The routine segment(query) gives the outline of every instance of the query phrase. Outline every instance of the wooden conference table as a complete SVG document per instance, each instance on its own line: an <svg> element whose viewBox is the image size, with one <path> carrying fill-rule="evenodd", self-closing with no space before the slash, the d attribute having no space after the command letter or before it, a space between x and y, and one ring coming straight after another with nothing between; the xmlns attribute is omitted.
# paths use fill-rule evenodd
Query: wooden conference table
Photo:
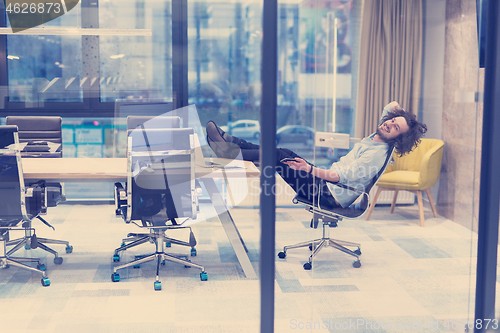
<svg viewBox="0 0 500 333"><path fill-rule="evenodd" d="M24 180L41 180L63 182L123 182L127 180L127 158L22 158ZM221 223L233 248L244 273L248 279L257 279L256 274L250 261L244 243L224 201L217 188L214 179L254 177L260 177L260 172L252 162L244 161L235 161L224 159L214 158L209 160L220 166L209 167L197 163L195 170L196 178L204 184Z"/></svg>

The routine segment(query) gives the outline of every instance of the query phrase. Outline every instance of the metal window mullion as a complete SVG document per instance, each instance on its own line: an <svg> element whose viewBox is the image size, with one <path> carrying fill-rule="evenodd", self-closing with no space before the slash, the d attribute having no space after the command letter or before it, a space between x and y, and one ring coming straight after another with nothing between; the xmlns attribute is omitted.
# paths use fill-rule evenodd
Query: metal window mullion
<svg viewBox="0 0 500 333"><path fill-rule="evenodd" d="M260 184L261 188L260 201L261 225L260 274L261 297L260 330L267 333L274 331L274 307L275 251L275 189L276 179L275 175L276 149L275 144L264 144L276 142L277 78L277 38L278 4L276 0L264 0L263 5L263 29L261 68L262 94L260 116L261 136L260 157L261 173Z"/></svg>
<svg viewBox="0 0 500 333"><path fill-rule="evenodd" d="M7 35L0 35L0 54L5 55L2 57L0 57L0 89L8 89L8 75L7 52L7 45L6 41L7 39ZM1 12L5 14L1 15L0 13L0 27L7 27L7 14L5 10L5 3L2 1L0 1L0 6Z"/></svg>
<svg viewBox="0 0 500 333"><path fill-rule="evenodd" d="M83 93L84 103L88 109L92 110L100 101L100 87L99 83L100 79L100 63L99 40L99 36L94 36L82 35L82 79L87 77L87 80L83 87ZM99 0L82 0L81 5L81 21L82 28L99 28ZM96 79L94 84L90 84L95 77Z"/></svg>
<svg viewBox="0 0 500 333"><path fill-rule="evenodd" d="M498 20L500 16L500 3L496 1L488 1L487 25L486 32L485 65L484 97L482 135L480 186L478 235L477 270L475 308L475 319L480 321L483 325L474 325L476 333L486 331L486 321L495 319L495 298L497 278L497 257L499 222L500 176L497 171L500 160L499 146L500 140L500 60L500 24Z"/></svg>
<svg viewBox="0 0 500 333"><path fill-rule="evenodd" d="M172 0L172 87L173 93L174 109L178 109L188 105L188 7L187 0Z"/></svg>

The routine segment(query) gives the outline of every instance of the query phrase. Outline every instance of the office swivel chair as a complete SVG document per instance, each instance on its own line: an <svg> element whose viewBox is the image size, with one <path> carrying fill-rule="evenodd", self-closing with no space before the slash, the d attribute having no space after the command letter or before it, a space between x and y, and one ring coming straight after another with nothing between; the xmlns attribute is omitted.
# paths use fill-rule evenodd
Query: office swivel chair
<svg viewBox="0 0 500 333"><path fill-rule="evenodd" d="M30 226L30 221L41 213L45 205L45 190L43 182L37 183L29 187L25 187L19 146L17 126L0 126L0 268L7 268L11 265L24 269L41 273L42 275L41 284L44 286L50 286L50 281L45 272L46 268L39 258L13 257L12 254L16 249L8 251L6 247L9 240L9 232L12 230L25 230ZM27 265L23 262L37 262L36 268ZM22 224L22 228L16 228L18 224Z"/></svg>
<svg viewBox="0 0 500 333"><path fill-rule="evenodd" d="M176 128L180 128L180 124L181 120L179 116L127 116L127 133L137 128L142 126L146 129Z"/></svg>
<svg viewBox="0 0 500 333"><path fill-rule="evenodd" d="M130 134L134 130L138 128L147 130L149 129L180 128L181 118L177 116L133 116L129 115L127 118L127 134ZM191 231L189 242L182 241L168 237L165 237L165 246L170 248L173 243L174 244L191 247L191 256L196 256L196 239L193 233ZM128 243L140 239L144 239L145 234L129 233L122 241L122 246ZM116 198L124 195L125 191L118 183L115 187L115 203L119 202ZM117 205L115 205L115 211L118 217L121 214ZM115 254L114 261L119 261L119 256Z"/></svg>
<svg viewBox="0 0 500 333"><path fill-rule="evenodd" d="M287 250L292 249L306 247L313 251L308 260L303 266L305 270L310 270L312 267L313 258L320 252L322 248L329 246L357 258L353 263L353 267L358 268L362 266L359 257L361 255L360 244L346 241L333 239L329 237L330 228L337 227L337 223L345 218L357 218L363 215L367 210L369 206L369 193L371 188L375 185L387 166L394 150L391 148L380 171L376 174L369 185L363 191L352 188L339 183L333 183L334 185L339 186L347 190L359 193L358 198L349 206L345 208L339 207L330 207L321 204L325 201L321 200L322 190L318 191L317 195L312 201L306 197L296 195L292 202L295 204L301 203L306 205L306 210L314 214L311 220L311 227L316 228L321 219L323 223L323 233L322 238L307 241L284 247L283 251L278 253L278 257L282 259L286 257ZM320 189L324 188L323 183L327 181L321 179L317 179ZM347 247L357 247L353 251Z"/></svg>
<svg viewBox="0 0 500 333"><path fill-rule="evenodd" d="M139 255L131 262L115 267L110 279L114 282L121 281L117 270L132 266L136 267L145 262L156 260L156 280L154 284L154 290L161 290L161 282L159 278L160 265L168 261L183 264L187 267L195 267L201 269L200 277L202 281L206 281L208 277L203 266L191 262L180 255L167 254L164 250L165 232L172 229L185 228L184 223L189 220L197 218L197 198L195 186L194 130L189 128L155 129L144 130L139 128L130 132L128 139L128 176L126 186L116 184L118 193L116 206L126 223L132 223L143 229L148 229L149 233L135 234L136 239L129 244L125 244L115 250L113 260L119 262L119 252L150 241L155 244L156 251L148 255ZM183 218L183 223L178 222Z"/></svg>
<svg viewBox="0 0 500 333"><path fill-rule="evenodd" d="M32 116L8 116L6 119L6 125L16 125L18 129L20 143L27 143L21 153L22 158L62 158L62 121L61 117ZM65 252L70 254L74 249L67 241L36 237L35 229L30 226L26 228L25 236L19 239L9 241L6 245L12 245L17 249L24 245L25 249L36 248L38 247L54 255L54 264L62 264L63 258L58 256L58 252L47 246L46 244L53 244L66 245ZM48 207L56 207L63 197L63 187L61 183L53 182L47 182L45 186L47 193L46 201ZM37 219L54 230L55 228L38 215ZM52 144L57 146L54 152L49 150ZM33 234L30 233L33 229Z"/></svg>

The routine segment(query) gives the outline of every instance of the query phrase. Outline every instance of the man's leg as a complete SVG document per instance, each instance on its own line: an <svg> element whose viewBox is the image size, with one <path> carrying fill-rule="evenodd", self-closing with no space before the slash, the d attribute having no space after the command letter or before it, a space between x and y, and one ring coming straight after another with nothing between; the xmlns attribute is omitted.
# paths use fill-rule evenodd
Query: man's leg
<svg viewBox="0 0 500 333"><path fill-rule="evenodd" d="M260 156L259 145L254 144L228 134L218 127L214 122L210 121L206 126L207 136L207 140L210 146L219 157L234 158L238 155L240 149L244 160L254 162L259 161ZM294 170L287 165L280 162L283 158L290 157L301 157L289 149L277 148L276 172L285 180L299 196L307 198L312 201L317 192L320 188L319 183L319 179L304 171ZM323 196L334 202L333 196L327 191ZM265 170L260 171L265 173Z"/></svg>
<svg viewBox="0 0 500 333"><path fill-rule="evenodd" d="M228 134L218 127L213 121L209 121L206 126L207 137L207 141L209 145L218 157L229 158L236 158L241 149L243 160L256 162L259 161L260 156L259 145L254 144ZM288 157L300 157L290 150L277 148L277 164L282 159Z"/></svg>

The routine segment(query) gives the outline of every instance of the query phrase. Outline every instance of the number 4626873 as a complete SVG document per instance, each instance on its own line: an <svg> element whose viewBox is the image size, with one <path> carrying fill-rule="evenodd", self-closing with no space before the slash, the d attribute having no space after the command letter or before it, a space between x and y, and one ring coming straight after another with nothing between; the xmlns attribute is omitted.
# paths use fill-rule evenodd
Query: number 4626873
<svg viewBox="0 0 500 333"><path fill-rule="evenodd" d="M43 3L12 3L12 2L7 5L6 12L9 14L43 14L56 13L56 14L61 12L61 3L49 3L51 2Z"/></svg>

